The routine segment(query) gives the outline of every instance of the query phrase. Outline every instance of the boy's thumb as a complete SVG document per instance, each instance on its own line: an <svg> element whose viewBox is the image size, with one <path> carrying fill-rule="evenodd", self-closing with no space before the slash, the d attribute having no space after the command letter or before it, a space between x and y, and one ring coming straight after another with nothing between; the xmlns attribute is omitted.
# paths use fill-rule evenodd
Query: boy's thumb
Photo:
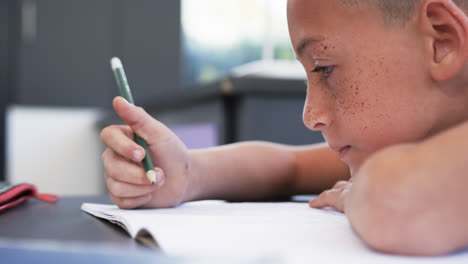
<svg viewBox="0 0 468 264"><path fill-rule="evenodd" d="M113 106L115 111L126 124L129 125L132 130L141 137L149 144L151 144L151 140L157 136L159 123L148 114L143 108L135 106L131 104L122 97L118 96L113 101Z"/></svg>

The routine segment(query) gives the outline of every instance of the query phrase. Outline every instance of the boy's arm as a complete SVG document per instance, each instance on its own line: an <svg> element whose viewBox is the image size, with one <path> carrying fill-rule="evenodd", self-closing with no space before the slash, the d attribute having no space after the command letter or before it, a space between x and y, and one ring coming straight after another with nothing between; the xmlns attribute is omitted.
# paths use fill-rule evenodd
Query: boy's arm
<svg viewBox="0 0 468 264"><path fill-rule="evenodd" d="M344 202L345 212L354 228L368 244L377 249L388 252L401 254L434 255L448 253L468 246L468 122L416 144L395 146L382 151L369 159L353 180L352 186L345 196Z"/></svg>
<svg viewBox="0 0 468 264"><path fill-rule="evenodd" d="M106 183L112 201L121 208L159 208L172 207L189 200L206 199L248 200L271 199L288 196L292 194L318 192L331 187L336 180L350 177L346 167L339 159L337 154L324 145L316 145L305 147L290 147L262 142L245 142L202 150L188 151L182 141L166 126L153 118L141 108L132 105L120 97L113 100L114 110L128 126L108 126L101 133L101 137L107 148L102 155ZM141 163L145 150L132 140L134 132L147 141L149 154L157 166L157 184L150 184Z"/></svg>
<svg viewBox="0 0 468 264"><path fill-rule="evenodd" d="M202 150L190 151L190 170L194 183L189 185L194 188L187 191L186 201L200 199L226 199L234 201L245 200L256 200L280 198L296 194L317 193L331 187L336 181L349 178L349 172L347 166L341 162L337 154L324 144L320 144L303 147L293 147L263 142L244 142Z"/></svg>

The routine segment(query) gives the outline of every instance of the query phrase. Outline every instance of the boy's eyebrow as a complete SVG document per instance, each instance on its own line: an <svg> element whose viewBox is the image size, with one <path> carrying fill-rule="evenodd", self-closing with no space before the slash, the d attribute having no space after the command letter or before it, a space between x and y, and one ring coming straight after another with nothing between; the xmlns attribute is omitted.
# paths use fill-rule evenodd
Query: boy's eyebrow
<svg viewBox="0 0 468 264"><path fill-rule="evenodd" d="M323 39L323 37L319 37L321 36L317 37L310 37L302 39L296 47L296 53L298 58L302 57L304 51L307 47L315 45L317 43L321 42Z"/></svg>

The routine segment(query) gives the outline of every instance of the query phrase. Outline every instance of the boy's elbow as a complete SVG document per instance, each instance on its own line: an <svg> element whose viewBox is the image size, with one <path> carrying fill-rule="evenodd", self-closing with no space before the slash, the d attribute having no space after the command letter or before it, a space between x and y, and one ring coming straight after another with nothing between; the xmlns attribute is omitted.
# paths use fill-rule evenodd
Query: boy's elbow
<svg viewBox="0 0 468 264"><path fill-rule="evenodd" d="M381 216L366 221L373 223L372 224L362 229L359 234L366 245L373 249L384 253L400 255L415 256L423 256L438 255L448 253L445 251L437 251L425 246L426 242L422 238L418 238L415 233L411 231L412 227L408 218L403 216L391 216L389 215L395 212L388 211L388 219L381 219L385 214L384 210L380 210Z"/></svg>
<svg viewBox="0 0 468 264"><path fill-rule="evenodd" d="M383 207L378 209L378 213L368 215L366 222L370 223L367 227L363 228L359 234L364 242L371 248L384 253L411 256L435 256L448 254L460 248L460 246L448 240L441 239L440 234L440 226L430 225L423 223L421 217L416 216L412 213L405 212Z"/></svg>
<svg viewBox="0 0 468 264"><path fill-rule="evenodd" d="M364 188L360 190L359 209L356 214L350 216L350 220L356 231L367 245L375 250L391 254L429 256L446 254L456 250L455 246L440 240L440 236L443 229L443 224L427 219L428 210L431 210L430 205L425 201L413 196L412 184L410 179L412 171L405 163L401 163L401 153L394 149L392 153L387 153L370 161L374 164L368 164L366 175L361 175L369 178Z"/></svg>
<svg viewBox="0 0 468 264"><path fill-rule="evenodd" d="M423 255L425 254L412 247L410 240L417 245L421 243L414 241L412 232L413 228L412 220L410 220L413 216L405 210L393 206L386 201L388 199L395 199L391 197L385 197L386 194L376 190L368 195L369 202L365 202L366 212L362 214L355 220L361 223L353 223L354 228L366 245L375 250L385 253L403 255Z"/></svg>

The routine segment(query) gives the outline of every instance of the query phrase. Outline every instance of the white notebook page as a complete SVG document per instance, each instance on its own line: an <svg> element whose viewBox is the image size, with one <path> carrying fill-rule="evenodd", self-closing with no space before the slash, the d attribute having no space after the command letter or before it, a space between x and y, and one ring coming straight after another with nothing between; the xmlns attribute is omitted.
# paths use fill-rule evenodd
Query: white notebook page
<svg viewBox="0 0 468 264"><path fill-rule="evenodd" d="M310 261L321 263L464 263L468 263L468 251L437 258L421 258L393 256L376 252L368 248L352 230L345 216L335 211L311 209L306 203L294 203L290 202L274 203L228 203L221 201L201 201L186 203L176 208L166 209L132 210L122 210L113 205L83 204L82 209L91 214L111 220L119 220L125 223L131 236L135 237L139 230L145 228L152 234L161 248L169 255L198 256L211 256L215 255L238 256L260 255L277 256L285 260L285 263L314 263Z"/></svg>

